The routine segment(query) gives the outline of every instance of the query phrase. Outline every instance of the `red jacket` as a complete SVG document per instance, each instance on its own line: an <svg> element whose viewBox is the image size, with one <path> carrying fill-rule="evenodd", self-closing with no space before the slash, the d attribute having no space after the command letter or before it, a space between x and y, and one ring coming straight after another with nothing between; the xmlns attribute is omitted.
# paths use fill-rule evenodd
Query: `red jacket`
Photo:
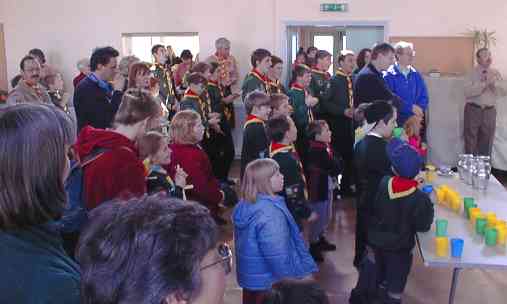
<svg viewBox="0 0 507 304"><path fill-rule="evenodd" d="M176 170L176 166L179 165L188 174L187 181L187 185L193 185L193 189L189 191L186 191L187 197L204 205L214 213L218 211L218 205L223 199L223 193L220 191L219 184L216 178L213 174L211 164L207 155L198 145L184 144L170 144L169 146L172 151L171 161L170 165L166 168L171 176L173 177Z"/></svg>
<svg viewBox="0 0 507 304"><path fill-rule="evenodd" d="M98 148L103 148L110 149L103 154L87 166L84 170L84 184L86 205L88 209L93 209L102 203L119 197L124 198L131 196L139 196L146 193L146 185L145 170L143 164L139 159L138 152L134 142L121 134L108 130L96 129L87 125L80 133L74 148L81 160L92 153L96 152Z"/></svg>
<svg viewBox="0 0 507 304"><path fill-rule="evenodd" d="M74 89L76 88L80 81L87 77L84 73L80 72L81 73L77 75L73 80Z"/></svg>

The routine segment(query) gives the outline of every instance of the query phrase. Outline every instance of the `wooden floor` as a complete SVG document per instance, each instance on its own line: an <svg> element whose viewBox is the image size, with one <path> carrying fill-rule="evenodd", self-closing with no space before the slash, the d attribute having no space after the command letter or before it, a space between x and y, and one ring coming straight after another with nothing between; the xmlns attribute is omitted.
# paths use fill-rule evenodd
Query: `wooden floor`
<svg viewBox="0 0 507 304"><path fill-rule="evenodd" d="M327 234L329 240L333 241L338 247L337 251L326 254L326 261L320 265L320 271L315 277L321 285L327 292L332 303L348 303L349 292L355 285L358 273L352 265L354 250L355 210L352 200L335 201L335 208L334 217ZM507 271L470 269L461 272L455 300L456 304L480 304L507 303ZM452 269L439 269L426 267L422 264L420 256L416 252L412 270L403 299L403 304L439 304L448 303L448 299L452 273ZM227 287L224 299L224 304L241 304L241 289L237 284L235 270L227 277ZM232 244L232 226L230 224L222 229L222 238ZM507 179L504 175L499 177L503 184L507 186Z"/></svg>

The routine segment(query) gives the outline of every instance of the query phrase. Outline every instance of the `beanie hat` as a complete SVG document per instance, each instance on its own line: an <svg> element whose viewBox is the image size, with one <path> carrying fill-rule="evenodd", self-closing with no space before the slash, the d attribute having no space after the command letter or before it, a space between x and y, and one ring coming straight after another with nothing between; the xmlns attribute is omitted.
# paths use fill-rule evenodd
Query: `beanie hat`
<svg viewBox="0 0 507 304"><path fill-rule="evenodd" d="M369 124L378 122L380 120L386 117L388 114L393 112L393 109L391 104L385 101L376 101L372 103L364 110L364 115L366 120Z"/></svg>
<svg viewBox="0 0 507 304"><path fill-rule="evenodd" d="M405 178L412 179L419 173L422 167L423 162L417 151L412 147L405 142L397 138L393 138L387 145L386 150L392 166L398 175Z"/></svg>

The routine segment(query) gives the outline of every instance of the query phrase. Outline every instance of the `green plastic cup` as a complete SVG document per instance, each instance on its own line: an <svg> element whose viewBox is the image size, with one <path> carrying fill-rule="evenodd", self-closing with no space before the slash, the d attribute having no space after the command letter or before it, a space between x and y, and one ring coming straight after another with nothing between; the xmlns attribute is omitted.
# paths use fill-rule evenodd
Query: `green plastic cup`
<svg viewBox="0 0 507 304"><path fill-rule="evenodd" d="M468 209L473 207L475 206L476 208L476 204L474 203L474 199L470 197L465 197L463 202L464 206L465 215L468 220L470 218L469 211Z"/></svg>
<svg viewBox="0 0 507 304"><path fill-rule="evenodd" d="M487 219L485 218L477 218L476 221L476 233L480 235L484 235L486 230L487 223Z"/></svg>
<svg viewBox="0 0 507 304"><path fill-rule="evenodd" d="M439 237L443 237L447 236L447 234L448 220L444 219L437 219L436 222L436 236Z"/></svg>
<svg viewBox="0 0 507 304"><path fill-rule="evenodd" d="M497 229L493 228L487 228L485 232L485 241L487 246L496 246L497 243L498 233Z"/></svg>
<svg viewBox="0 0 507 304"><path fill-rule="evenodd" d="M394 128L393 131L393 137L398 138L400 138L403 132L403 128L397 127L398 128Z"/></svg>

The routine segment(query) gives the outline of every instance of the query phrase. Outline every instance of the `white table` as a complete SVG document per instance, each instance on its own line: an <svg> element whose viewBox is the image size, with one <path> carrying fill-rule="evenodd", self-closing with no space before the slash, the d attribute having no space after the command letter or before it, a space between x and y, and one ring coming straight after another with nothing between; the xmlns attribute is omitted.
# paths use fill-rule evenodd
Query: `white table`
<svg viewBox="0 0 507 304"><path fill-rule="evenodd" d="M507 251L505 246L501 247L500 246L490 247L486 246L483 237L479 237L475 232L475 227L472 228L469 220L465 218L463 211L458 214L439 204L435 204L435 220L442 218L448 220L448 233L449 239L456 238L460 238L464 240L464 248L462 258L444 258L436 257L435 252L435 224L433 224L431 230L425 233L418 233L418 246L425 265L431 267L448 267L453 268L453 274L449 299L449 303L453 303L460 270L467 268L490 268L503 269L507 268ZM450 178L438 177L432 185L436 186L444 184L448 185L454 189L463 197L473 197L479 208L484 212L495 212L499 219L507 220L507 192L495 177L491 176L488 188L486 192L474 190L471 186L465 184L460 180L456 178Z"/></svg>

